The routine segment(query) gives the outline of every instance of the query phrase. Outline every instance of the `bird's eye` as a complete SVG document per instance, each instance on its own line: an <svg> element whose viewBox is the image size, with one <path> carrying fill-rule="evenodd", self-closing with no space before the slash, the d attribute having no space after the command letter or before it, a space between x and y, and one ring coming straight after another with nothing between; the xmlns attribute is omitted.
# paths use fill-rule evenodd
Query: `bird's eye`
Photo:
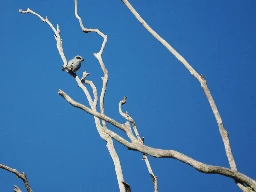
<svg viewBox="0 0 256 192"><path fill-rule="evenodd" d="M78 56L75 58L80 59L82 58Z"/></svg>

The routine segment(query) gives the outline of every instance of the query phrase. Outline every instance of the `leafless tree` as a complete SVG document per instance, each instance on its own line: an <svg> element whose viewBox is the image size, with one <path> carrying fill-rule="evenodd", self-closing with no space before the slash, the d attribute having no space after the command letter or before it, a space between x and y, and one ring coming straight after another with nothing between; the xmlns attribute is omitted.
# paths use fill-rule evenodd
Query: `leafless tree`
<svg viewBox="0 0 256 192"><path fill-rule="evenodd" d="M231 168L227 168L219 166L208 165L198 161L175 150L168 150L153 148L144 144L144 138L141 138L133 118L127 112L123 112L122 107L127 101L126 95L119 103L119 113L127 122L123 124L105 115L104 110L104 99L108 82L108 71L103 61L102 56L104 50L107 42L107 35L106 35L98 29L86 28L83 23L78 13L78 5L77 0L74 0L75 16L78 20L83 33L95 33L103 38L103 42L98 53L94 53L94 55L98 61L104 75L102 78L103 83L102 84L100 95L98 96L97 88L91 80L88 80L89 73L85 71L80 79L74 72L66 71L75 79L78 85L83 91L87 98L90 107L88 107L72 99L68 94L61 90L58 91L58 94L73 106L83 110L93 116L97 130L101 138L106 141L106 145L114 164L117 179L120 191L122 192L131 191L131 187L124 179L120 160L114 146L113 140L115 140L129 149L142 153L142 155L149 173L152 178L154 191L157 192L158 190L157 176L154 174L147 155L158 158L172 158L180 161L190 166L203 173L210 174L217 174L228 177L234 180L239 188L244 192L252 191L256 191L256 181L238 171L236 165L231 149L228 134L223 124L219 111L209 90L204 76L196 71L172 46L156 33L138 13L129 2L128 0L122 0L129 10L148 32L157 40L172 54L180 61L191 74L191 75L197 79L201 86L209 103L215 117L224 146L229 164ZM62 45L62 40L60 34L60 26L54 27L48 18L44 18L39 14L28 8L27 10L19 10L20 13L26 14L30 13L36 16L42 21L49 25L53 32L57 44L57 48L63 62L64 68L67 64L67 62ZM30 187L25 173L20 173L16 170L4 165L0 164L0 168L1 168L13 173L23 181L28 192L32 191ZM115 132L107 128L110 124L124 132L130 140L125 139ZM21 191L16 185L14 189L16 191ZM100 108L98 112L96 107L99 102ZM88 88L92 89L93 93L92 95L88 90Z"/></svg>

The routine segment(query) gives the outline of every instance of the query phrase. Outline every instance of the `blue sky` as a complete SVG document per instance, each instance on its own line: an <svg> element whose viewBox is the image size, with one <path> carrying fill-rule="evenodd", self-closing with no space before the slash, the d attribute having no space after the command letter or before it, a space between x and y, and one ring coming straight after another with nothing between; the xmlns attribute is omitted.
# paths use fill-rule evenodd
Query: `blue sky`
<svg viewBox="0 0 256 192"><path fill-rule="evenodd" d="M65 54L68 60L79 54L85 58L85 62L78 74L85 70L91 73L89 77L100 89L102 72L98 63L92 54L98 51L102 42L101 38L94 34L83 34L74 15L73 1L43 1L27 0L19 1L10 0L1 2L1 12L0 49L2 58L0 79L2 83L0 98L1 125L0 130L0 163L10 166L26 173L34 192L59 191L119 191L112 161L105 146L105 142L101 140L96 130L92 116L72 107L57 94L58 89L62 89L74 99L88 106L84 95L75 82L69 75L61 71L62 62L56 48L56 43L50 28L33 15L22 15L17 10L30 8L43 16L47 16L54 25L59 24ZM109 71L109 81L105 103L105 113L121 123L125 122L118 112L118 103L124 95L128 95L128 102L124 107L135 120L141 135L145 137L145 143L152 147L176 150L204 163L228 167L228 163L215 119L200 85L178 61L138 23L134 17L120 1L79 0L79 13L87 27L98 28L109 37L103 56L105 64ZM182 54L195 69L206 77L208 85L218 107L226 129L229 133L233 153L239 171L255 179L256 161L255 145L256 91L255 61L256 27L256 2L251 0L237 1L190 1L166 0L158 1L150 0L137 2L133 0L132 4L149 24L178 51ZM239 191L233 180L217 175L205 175L176 160L149 158L154 172L159 178L159 191ZM152 183L141 154L137 152L129 151L119 144L115 143L121 162L125 179L131 186L133 191L153 191ZM0 191L11 191L15 183L25 192L23 183L10 173L0 170ZM117 129L109 126L113 131Z"/></svg>

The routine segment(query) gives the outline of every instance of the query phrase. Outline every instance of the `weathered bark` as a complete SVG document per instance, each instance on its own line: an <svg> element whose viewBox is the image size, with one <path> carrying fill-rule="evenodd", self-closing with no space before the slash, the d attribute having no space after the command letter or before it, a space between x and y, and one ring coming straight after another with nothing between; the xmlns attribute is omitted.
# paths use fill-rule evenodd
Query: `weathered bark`
<svg viewBox="0 0 256 192"><path fill-rule="evenodd" d="M24 172L20 173L17 170L2 164L0 164L0 168L10 172L16 175L18 179L19 177L23 182L27 190L27 192L32 192L32 190L29 183L25 173ZM14 185L14 191L18 192L22 192L21 191L18 187Z"/></svg>

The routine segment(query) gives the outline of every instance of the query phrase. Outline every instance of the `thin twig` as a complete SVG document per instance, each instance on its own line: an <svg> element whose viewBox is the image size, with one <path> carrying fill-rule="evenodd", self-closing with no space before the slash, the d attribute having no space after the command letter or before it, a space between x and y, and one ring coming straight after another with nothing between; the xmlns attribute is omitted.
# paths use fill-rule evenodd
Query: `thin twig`
<svg viewBox="0 0 256 192"><path fill-rule="evenodd" d="M22 192L19 188L18 186L14 185L14 192Z"/></svg>
<svg viewBox="0 0 256 192"><path fill-rule="evenodd" d="M127 98L125 95L124 99L119 102L119 112L122 117L123 117L132 124L133 129L137 138L139 142L143 143L143 141L142 141L136 126L136 124L132 117L127 113L129 112L124 113L122 110L122 105L123 105L127 102Z"/></svg>
<svg viewBox="0 0 256 192"><path fill-rule="evenodd" d="M63 48L62 45L62 40L60 36L60 29L58 23L56 29L48 19L48 17L45 18L45 19L40 15L37 13L33 11L29 8L28 7L26 11L24 11L21 9L19 9L19 12L25 14L26 14L30 13L38 17L44 22L48 24L52 30L53 30L55 39L57 43L57 48L61 57L61 58L63 62L63 68L64 66L64 69L67 64L67 60L64 54Z"/></svg>
<svg viewBox="0 0 256 192"><path fill-rule="evenodd" d="M27 178L25 173L24 172L20 173L15 169L12 168L2 164L0 164L0 168L8 171L15 174L18 178L21 178L27 190L27 192L32 192L32 190L30 186Z"/></svg>
<svg viewBox="0 0 256 192"><path fill-rule="evenodd" d="M102 114L104 114L104 98L105 96L108 79L108 71L105 66L103 61L102 58L103 51L106 45L107 41L107 36L98 29L89 29L84 27L83 22L81 18L78 13L78 5L77 0L74 0L75 6L75 15L79 22L81 28L83 32L87 33L92 32L94 32L101 36L103 38L103 42L100 50L98 53L94 53L94 55L97 59L99 62L101 67L104 74L104 77L102 78L103 82L102 89L100 97L100 109ZM105 127L106 123L106 122L103 120L102 122Z"/></svg>
<svg viewBox="0 0 256 192"><path fill-rule="evenodd" d="M131 129L130 123L128 121L126 122L124 128L125 126L125 132L132 143L133 142L138 142L138 141L135 137Z"/></svg>
<svg viewBox="0 0 256 192"><path fill-rule="evenodd" d="M96 33L102 37L104 40L105 35L100 31L98 29L94 29L86 28L84 27L83 22L81 18L78 14L78 5L77 0L74 0L75 6L75 15L79 22L81 28L83 32L87 33L91 32L95 32Z"/></svg>
<svg viewBox="0 0 256 192"><path fill-rule="evenodd" d="M119 103L119 112L125 119L131 123L136 136L138 141L142 144L144 144L144 142L141 138L137 129L136 124L134 120L128 113L129 112L124 113L122 110L122 106L127 103L127 96L124 96L123 101L122 99ZM149 161L147 156L144 153L142 158L145 162L149 173L152 179L153 184L154 188L154 192L158 192L158 185L157 176L155 176L152 169Z"/></svg>
<svg viewBox="0 0 256 192"><path fill-rule="evenodd" d="M94 99L93 103L93 107L96 108L98 100L97 91L97 89L93 82L88 80L85 80L85 83L90 85L93 91Z"/></svg>
<svg viewBox="0 0 256 192"><path fill-rule="evenodd" d="M155 176L154 174L149 161L147 156L144 154L143 155L143 159L145 162L150 175L151 176L154 187L154 192L158 192L158 182L156 174Z"/></svg>
<svg viewBox="0 0 256 192"><path fill-rule="evenodd" d="M93 102L89 92L87 88L84 86L82 82L78 76L76 76L76 80L78 85L84 92L86 96L90 106L92 107L93 106Z"/></svg>

